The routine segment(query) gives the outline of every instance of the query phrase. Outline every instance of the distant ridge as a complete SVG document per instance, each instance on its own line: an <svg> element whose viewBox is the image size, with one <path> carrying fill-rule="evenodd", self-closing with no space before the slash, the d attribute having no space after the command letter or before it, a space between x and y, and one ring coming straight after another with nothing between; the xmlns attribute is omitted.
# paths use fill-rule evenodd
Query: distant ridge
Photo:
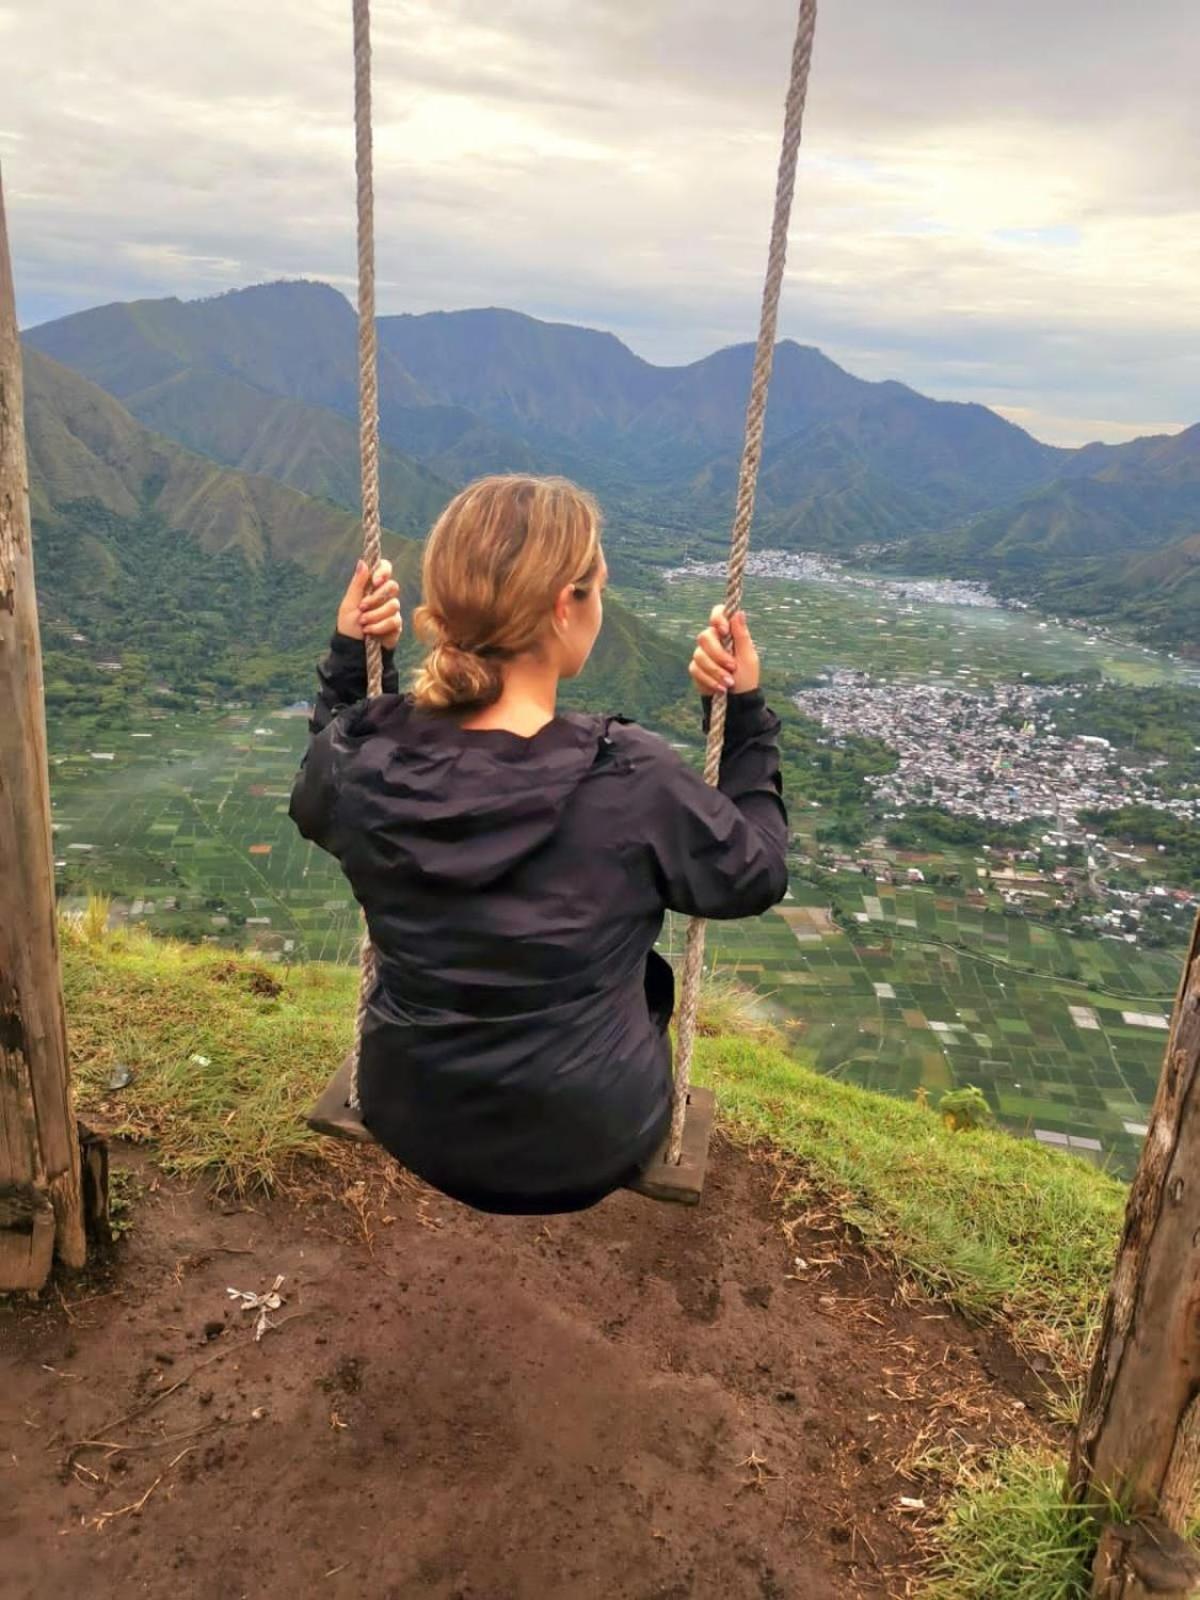
<svg viewBox="0 0 1200 1600"><path fill-rule="evenodd" d="M270 477L233 472L141 426L115 399L74 372L40 353L25 350L25 404L32 501L35 518L46 519L76 502L91 500L125 518L151 510L215 554L237 549L254 566L271 559L290 559L320 574L351 569L362 538L358 519L348 511L294 491ZM389 553L412 568L420 560L417 544L390 536Z"/></svg>
<svg viewBox="0 0 1200 1600"><path fill-rule="evenodd" d="M975 570L995 581L1056 592L1081 575L1080 563L1103 559L1109 578L1116 574L1112 563L1187 537L1200 530L1200 424L1175 435L1146 437L1120 446L1090 446L1066 458L1060 475L1034 493L949 533L913 542L906 554L924 566ZM1058 571L1068 563L1075 572Z"/></svg>
<svg viewBox="0 0 1200 1600"><path fill-rule="evenodd" d="M719 527L731 505L752 351L750 344L734 346L682 367L657 367L637 356L613 335L493 308L380 318L380 414L384 441L453 483L483 470L558 470L574 473L618 500L647 503L659 513L685 505L689 517ZM983 408L929 400L898 383L868 383L847 373L815 349L786 341L778 349L768 428L761 511L775 538L835 545L907 534L989 508L1052 479L1061 454ZM163 384L204 373L347 417L354 416L355 322L348 301L327 285L303 282L261 285L202 301L160 300L102 307L29 330L27 341L110 390L136 414L211 448L215 430L198 389L194 416L162 406ZM278 415L269 458L287 464L298 456ZM345 463L330 479L349 481Z"/></svg>

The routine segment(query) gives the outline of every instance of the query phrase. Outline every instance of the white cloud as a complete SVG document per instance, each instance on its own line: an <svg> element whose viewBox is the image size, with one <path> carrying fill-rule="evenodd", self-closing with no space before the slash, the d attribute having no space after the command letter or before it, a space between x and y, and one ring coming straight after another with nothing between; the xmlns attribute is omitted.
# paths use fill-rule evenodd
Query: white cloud
<svg viewBox="0 0 1200 1600"><path fill-rule="evenodd" d="M1150 434L1174 434L1183 431L1190 423L1178 420L1155 421L1133 424L1110 418L1093 418L1074 416L1062 416L1037 411L1029 407L996 404L993 408L1004 417L1037 436L1068 446L1081 446L1099 439L1112 443L1124 442Z"/></svg>
<svg viewBox="0 0 1200 1600"><path fill-rule="evenodd" d="M852 8L826 4L821 15L782 329L871 377L897 376L930 393L991 403L1068 443L1093 424L1113 439L1200 414L1200 124L1190 83L1198 23L1184 0L1146 0L1137 18L1075 0L964 8L958 0L861 0ZM737 11L703 0L392 0L375 8L377 212L381 310L499 304L612 328L653 360L684 360L754 334L792 16L777 0L749 0ZM28 321L112 297L203 293L272 276L315 275L352 290L353 239L348 10L343 0L63 0L41 7L0 3L0 38L25 70L9 80L0 139L23 313Z"/></svg>

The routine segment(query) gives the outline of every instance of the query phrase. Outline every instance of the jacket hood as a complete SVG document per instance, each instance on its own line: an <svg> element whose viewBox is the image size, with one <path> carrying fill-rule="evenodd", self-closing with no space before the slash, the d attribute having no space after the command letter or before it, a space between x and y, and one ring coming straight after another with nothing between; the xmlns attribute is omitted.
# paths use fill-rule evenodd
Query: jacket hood
<svg viewBox="0 0 1200 1600"><path fill-rule="evenodd" d="M341 826L350 837L353 854L367 851L372 869L402 872L463 887L482 888L498 880L544 845L558 827L564 807L596 763L608 753L607 717L577 713L560 714L530 739L502 730L464 730L450 717L417 709L407 697L385 696L366 704L346 729L355 747L339 808Z"/></svg>

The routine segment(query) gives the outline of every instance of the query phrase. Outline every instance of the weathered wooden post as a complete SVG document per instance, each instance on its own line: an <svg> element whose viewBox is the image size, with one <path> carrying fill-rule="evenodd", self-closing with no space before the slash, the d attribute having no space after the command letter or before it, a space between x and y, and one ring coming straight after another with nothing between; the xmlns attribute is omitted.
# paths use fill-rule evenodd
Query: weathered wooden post
<svg viewBox="0 0 1200 1600"><path fill-rule="evenodd" d="M21 355L0 180L0 1290L41 1288L56 1252L68 1266L83 1266L86 1255L78 1138L70 1094L64 1013L58 959L42 670L34 583L23 414Z"/></svg>
<svg viewBox="0 0 1200 1600"><path fill-rule="evenodd" d="M1094 1571L1093 1600L1127 1600L1200 1594L1200 1562L1180 1534L1194 1513L1200 1474L1200 922L1197 918L1174 1010L1164 1064L1140 1165L1132 1186L1117 1261L1071 1458L1070 1481L1074 1497L1098 1503L1108 1496L1120 1504L1123 1520L1105 1529Z"/></svg>

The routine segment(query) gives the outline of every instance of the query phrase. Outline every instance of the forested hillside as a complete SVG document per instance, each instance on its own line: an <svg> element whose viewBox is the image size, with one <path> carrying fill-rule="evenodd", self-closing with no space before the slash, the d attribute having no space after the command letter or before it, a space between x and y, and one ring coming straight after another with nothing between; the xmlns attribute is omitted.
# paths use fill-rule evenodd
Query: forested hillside
<svg viewBox="0 0 1200 1600"><path fill-rule="evenodd" d="M26 357L26 421L49 709L120 717L146 697L298 697L311 691L313 665L330 631L338 597L358 555L362 531L351 511L298 492L264 475L231 471L143 427L110 395L53 360L30 350ZM661 641L617 602L609 602L607 623L588 676L590 702L644 715L678 697L687 683L680 652ZM416 500L399 502L411 526L425 526L450 491L418 470L410 481ZM419 589L420 543L388 531L384 543L410 600ZM97 661L121 664L121 673L97 678ZM401 655L407 661L416 644L407 638Z"/></svg>
<svg viewBox="0 0 1200 1600"><path fill-rule="evenodd" d="M953 564L955 568L1068 591L1072 580L1094 576L1099 569L1078 568L1077 562L1104 557L1106 574L1113 576L1112 557L1123 559L1188 538L1200 530L1200 428L1199 424L1175 436L1140 439L1119 447L1089 447L1066 460L1061 476L1033 494L950 533L914 542L906 553L931 567ZM1150 568L1134 588L1152 586L1160 577Z"/></svg>

